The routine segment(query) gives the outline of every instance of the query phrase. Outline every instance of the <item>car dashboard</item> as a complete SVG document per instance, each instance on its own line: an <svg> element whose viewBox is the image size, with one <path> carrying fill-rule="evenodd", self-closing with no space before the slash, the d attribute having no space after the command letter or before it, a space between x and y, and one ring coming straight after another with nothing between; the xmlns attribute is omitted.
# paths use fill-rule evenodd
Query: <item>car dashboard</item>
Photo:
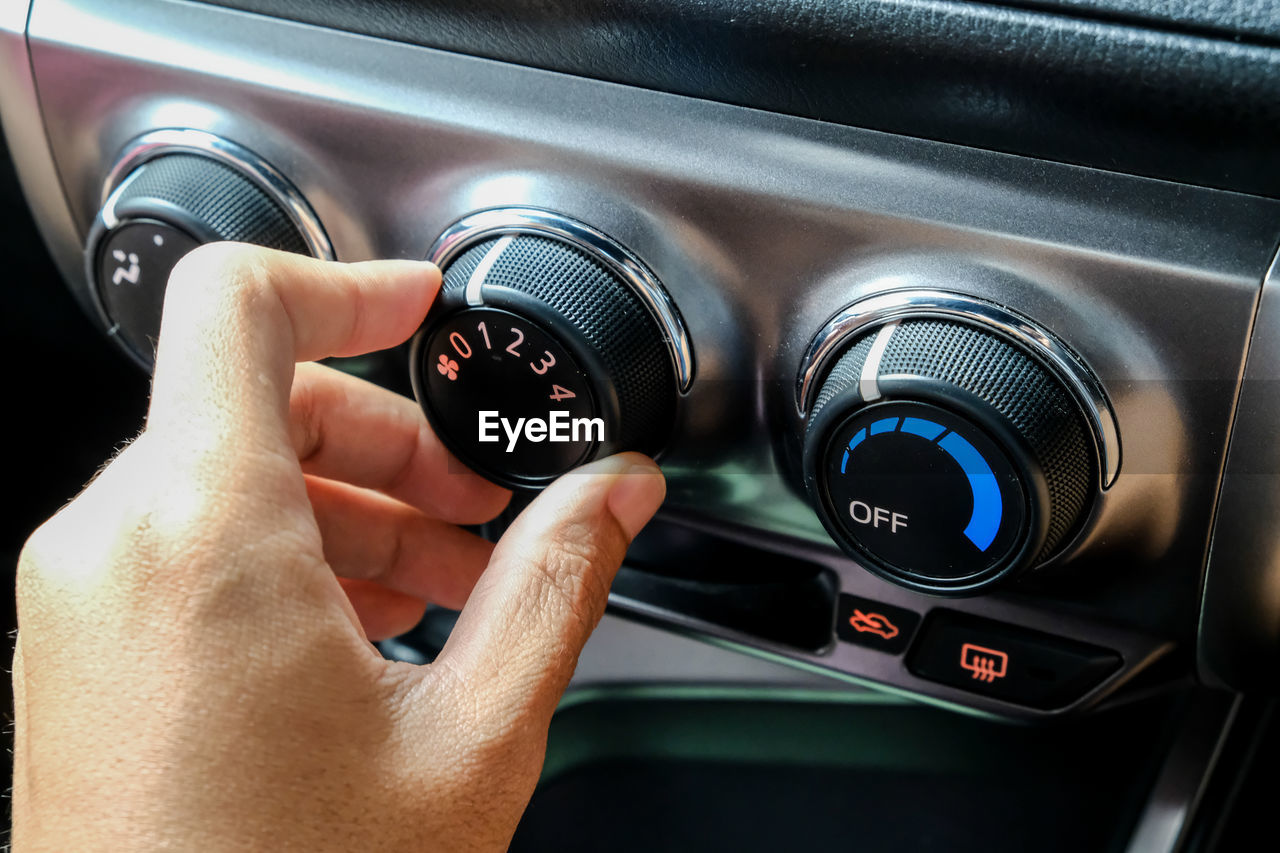
<svg viewBox="0 0 1280 853"><path fill-rule="evenodd" d="M969 3L539 4L222 2L37 0L4 11L0 101L8 144L36 224L65 285L98 332L141 377L149 369L167 272L187 248L236 238L328 259L431 258L445 271L443 296L412 343L334 364L419 400L436 431L461 461L517 491L516 507L485 529L496 537L527 494L586 459L629 448L655 454L669 482L666 506L630 551L552 734L548 792L516 840L535 850L610 786L590 773L657 751L620 748L647 725L702 731L689 773L639 769L620 783L639 813L613 815L641 826L653 790L715 788L745 751L779 752L760 781L744 770L742 802L776 797L778 780L887 813L926 801L957 815L1089 791L1115 806L1098 819L1132 850L1187 849L1220 760L1250 765L1240 731L1263 731L1280 659L1280 454L1273 437L1280 418L1280 283L1273 270L1280 220L1273 156L1280 12L1269 2L1217 14L1126 0L997 5ZM389 656L430 661L454 614L435 609L415 632L383 645ZM989 761L991 786L960 802L953 778L897 772L934 759L942 766ZM885 789L869 800L865 751L849 723L887 733ZM1064 789L1027 794L1014 783L1022 759L1062 769ZM723 818L687 815L682 849L731 842ZM1066 753L1134 768L1103 785ZM1009 849L1054 816L1024 803ZM872 823L866 838L877 850L921 842ZM1060 841L1093 850L1099 836L1081 831ZM958 749L966 739L989 744L984 759Z"/></svg>

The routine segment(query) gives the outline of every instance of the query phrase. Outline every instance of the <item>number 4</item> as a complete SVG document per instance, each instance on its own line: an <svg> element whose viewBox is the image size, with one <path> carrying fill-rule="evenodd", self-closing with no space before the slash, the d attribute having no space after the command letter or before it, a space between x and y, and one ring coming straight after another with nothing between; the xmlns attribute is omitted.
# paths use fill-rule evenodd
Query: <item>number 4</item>
<svg viewBox="0 0 1280 853"><path fill-rule="evenodd" d="M576 394L568 389L558 385L552 385L553 391L549 398L549 399L557 401L576 397Z"/></svg>

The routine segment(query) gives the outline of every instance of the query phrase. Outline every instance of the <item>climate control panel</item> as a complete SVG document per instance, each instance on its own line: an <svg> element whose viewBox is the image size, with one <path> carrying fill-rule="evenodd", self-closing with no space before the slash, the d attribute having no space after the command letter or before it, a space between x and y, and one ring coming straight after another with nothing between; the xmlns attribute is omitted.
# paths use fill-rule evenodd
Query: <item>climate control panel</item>
<svg viewBox="0 0 1280 853"><path fill-rule="evenodd" d="M1079 701L1124 670L1123 659L1144 662L1159 654L1160 644L1124 634L1062 632L1023 622L991 597L1033 569L1073 558L1120 473L1120 432L1102 382L1073 348L1044 325L995 301L937 287L902 287L896 277L850 301L799 336L808 346L794 348L794 383L742 383L750 366L726 364L722 329L707 333L715 360L697 369L695 338L675 295L636 251L585 220L543 207L513 204L467 213L444 227L425 256L442 269L442 291L407 348L409 384L436 435L461 464L506 487L532 492L593 459L630 449L660 458L672 478L678 518L696 519L732 493L701 502L679 492L681 482L707 483L715 467L682 447L692 426L724 419L717 403L754 388L757 408L789 412L780 433L759 432L751 440L768 450L791 498L806 506L823 530L800 561L792 548L780 574L751 569L769 581L738 579L725 567L682 556L689 530L655 546L667 562L647 581L625 568L614 591L616 606L738 639L740 630L768 630L746 643L829 663L846 672L876 672L877 655L903 669L880 677L1044 711ZM238 144L198 131L176 129L148 133L130 145L108 178L109 193L86 242L86 273L108 331L144 367L150 366L168 272L182 255L204 242L230 238L330 258L333 253L309 205L279 172ZM1001 625L1000 632L965 630L938 638L945 611L930 602L940 596L991 602L957 618L965 625ZM847 556L835 578L813 554L833 551ZM778 542L765 535L750 560L768 560ZM836 621L831 629L811 624L815 614ZM779 625L762 626L764 612L772 612ZM739 424L720 423L720 432L733 435ZM743 469L748 484L761 477Z"/></svg>
<svg viewBox="0 0 1280 853"><path fill-rule="evenodd" d="M1216 673L1226 652L1270 632L1254 567L1268 564L1273 529L1253 516L1275 488L1250 465L1269 433L1253 401L1273 385L1241 382L1248 353L1271 327L1254 323L1274 253L1280 202L767 113L230 12L214 5L141 1L148 14L131 16L124 44L117 12L93 3L35 4L20 48L40 95L9 87L0 109L42 230L79 299L139 364L149 364L168 270L188 248L213 239L239 239L341 261L426 257L442 267L445 287L410 345L347 367L418 397L426 418L460 462L509 487L532 491L583 462L627 448L657 455L669 481L662 531L634 552L613 593L614 608L772 657L976 710L1034 716L1092 704L1174 650L1211 649ZM1233 440L1233 429L1252 422L1253 443Z"/></svg>

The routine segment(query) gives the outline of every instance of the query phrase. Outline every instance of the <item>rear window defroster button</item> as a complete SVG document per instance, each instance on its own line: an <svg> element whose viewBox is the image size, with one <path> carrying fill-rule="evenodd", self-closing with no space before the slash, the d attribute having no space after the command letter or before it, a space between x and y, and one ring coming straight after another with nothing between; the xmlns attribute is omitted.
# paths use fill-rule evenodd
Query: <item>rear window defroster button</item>
<svg viewBox="0 0 1280 853"><path fill-rule="evenodd" d="M937 609L930 614L908 660L908 669L920 678L1021 705L1044 710L1066 707L1079 699L1121 667L1121 658L1115 651L1004 623Z"/></svg>

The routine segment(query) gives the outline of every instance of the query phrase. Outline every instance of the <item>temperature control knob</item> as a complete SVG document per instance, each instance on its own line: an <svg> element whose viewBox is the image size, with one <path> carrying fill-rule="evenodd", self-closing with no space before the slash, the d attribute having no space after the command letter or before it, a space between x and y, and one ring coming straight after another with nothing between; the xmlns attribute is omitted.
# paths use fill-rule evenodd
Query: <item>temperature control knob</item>
<svg viewBox="0 0 1280 853"><path fill-rule="evenodd" d="M138 140L117 169L113 189L94 224L86 250L86 272L108 331L140 365L151 367L168 276L179 259L200 244L223 240L241 241L297 253L331 257L328 243L306 204L273 168L236 144L195 130L154 131Z"/></svg>
<svg viewBox="0 0 1280 853"><path fill-rule="evenodd" d="M497 483L514 488L540 488L569 469L614 452L634 449L653 456L662 449L673 427L676 402L688 378L688 345L677 313L653 275L622 248L594 229L551 213L527 208L480 213L458 224L440 240L432 256L443 269L443 291L411 346L411 374L416 396L439 437L461 462Z"/></svg>
<svg viewBox="0 0 1280 853"><path fill-rule="evenodd" d="M997 329L948 317L907 316L853 334L829 360L830 368L814 386L814 400L806 431L803 458L805 482L822 521L837 543L870 570L904 586L941 594L970 594L1016 571L1048 560L1069 543L1087 516L1098 485L1100 461L1086 411L1055 367Z"/></svg>

